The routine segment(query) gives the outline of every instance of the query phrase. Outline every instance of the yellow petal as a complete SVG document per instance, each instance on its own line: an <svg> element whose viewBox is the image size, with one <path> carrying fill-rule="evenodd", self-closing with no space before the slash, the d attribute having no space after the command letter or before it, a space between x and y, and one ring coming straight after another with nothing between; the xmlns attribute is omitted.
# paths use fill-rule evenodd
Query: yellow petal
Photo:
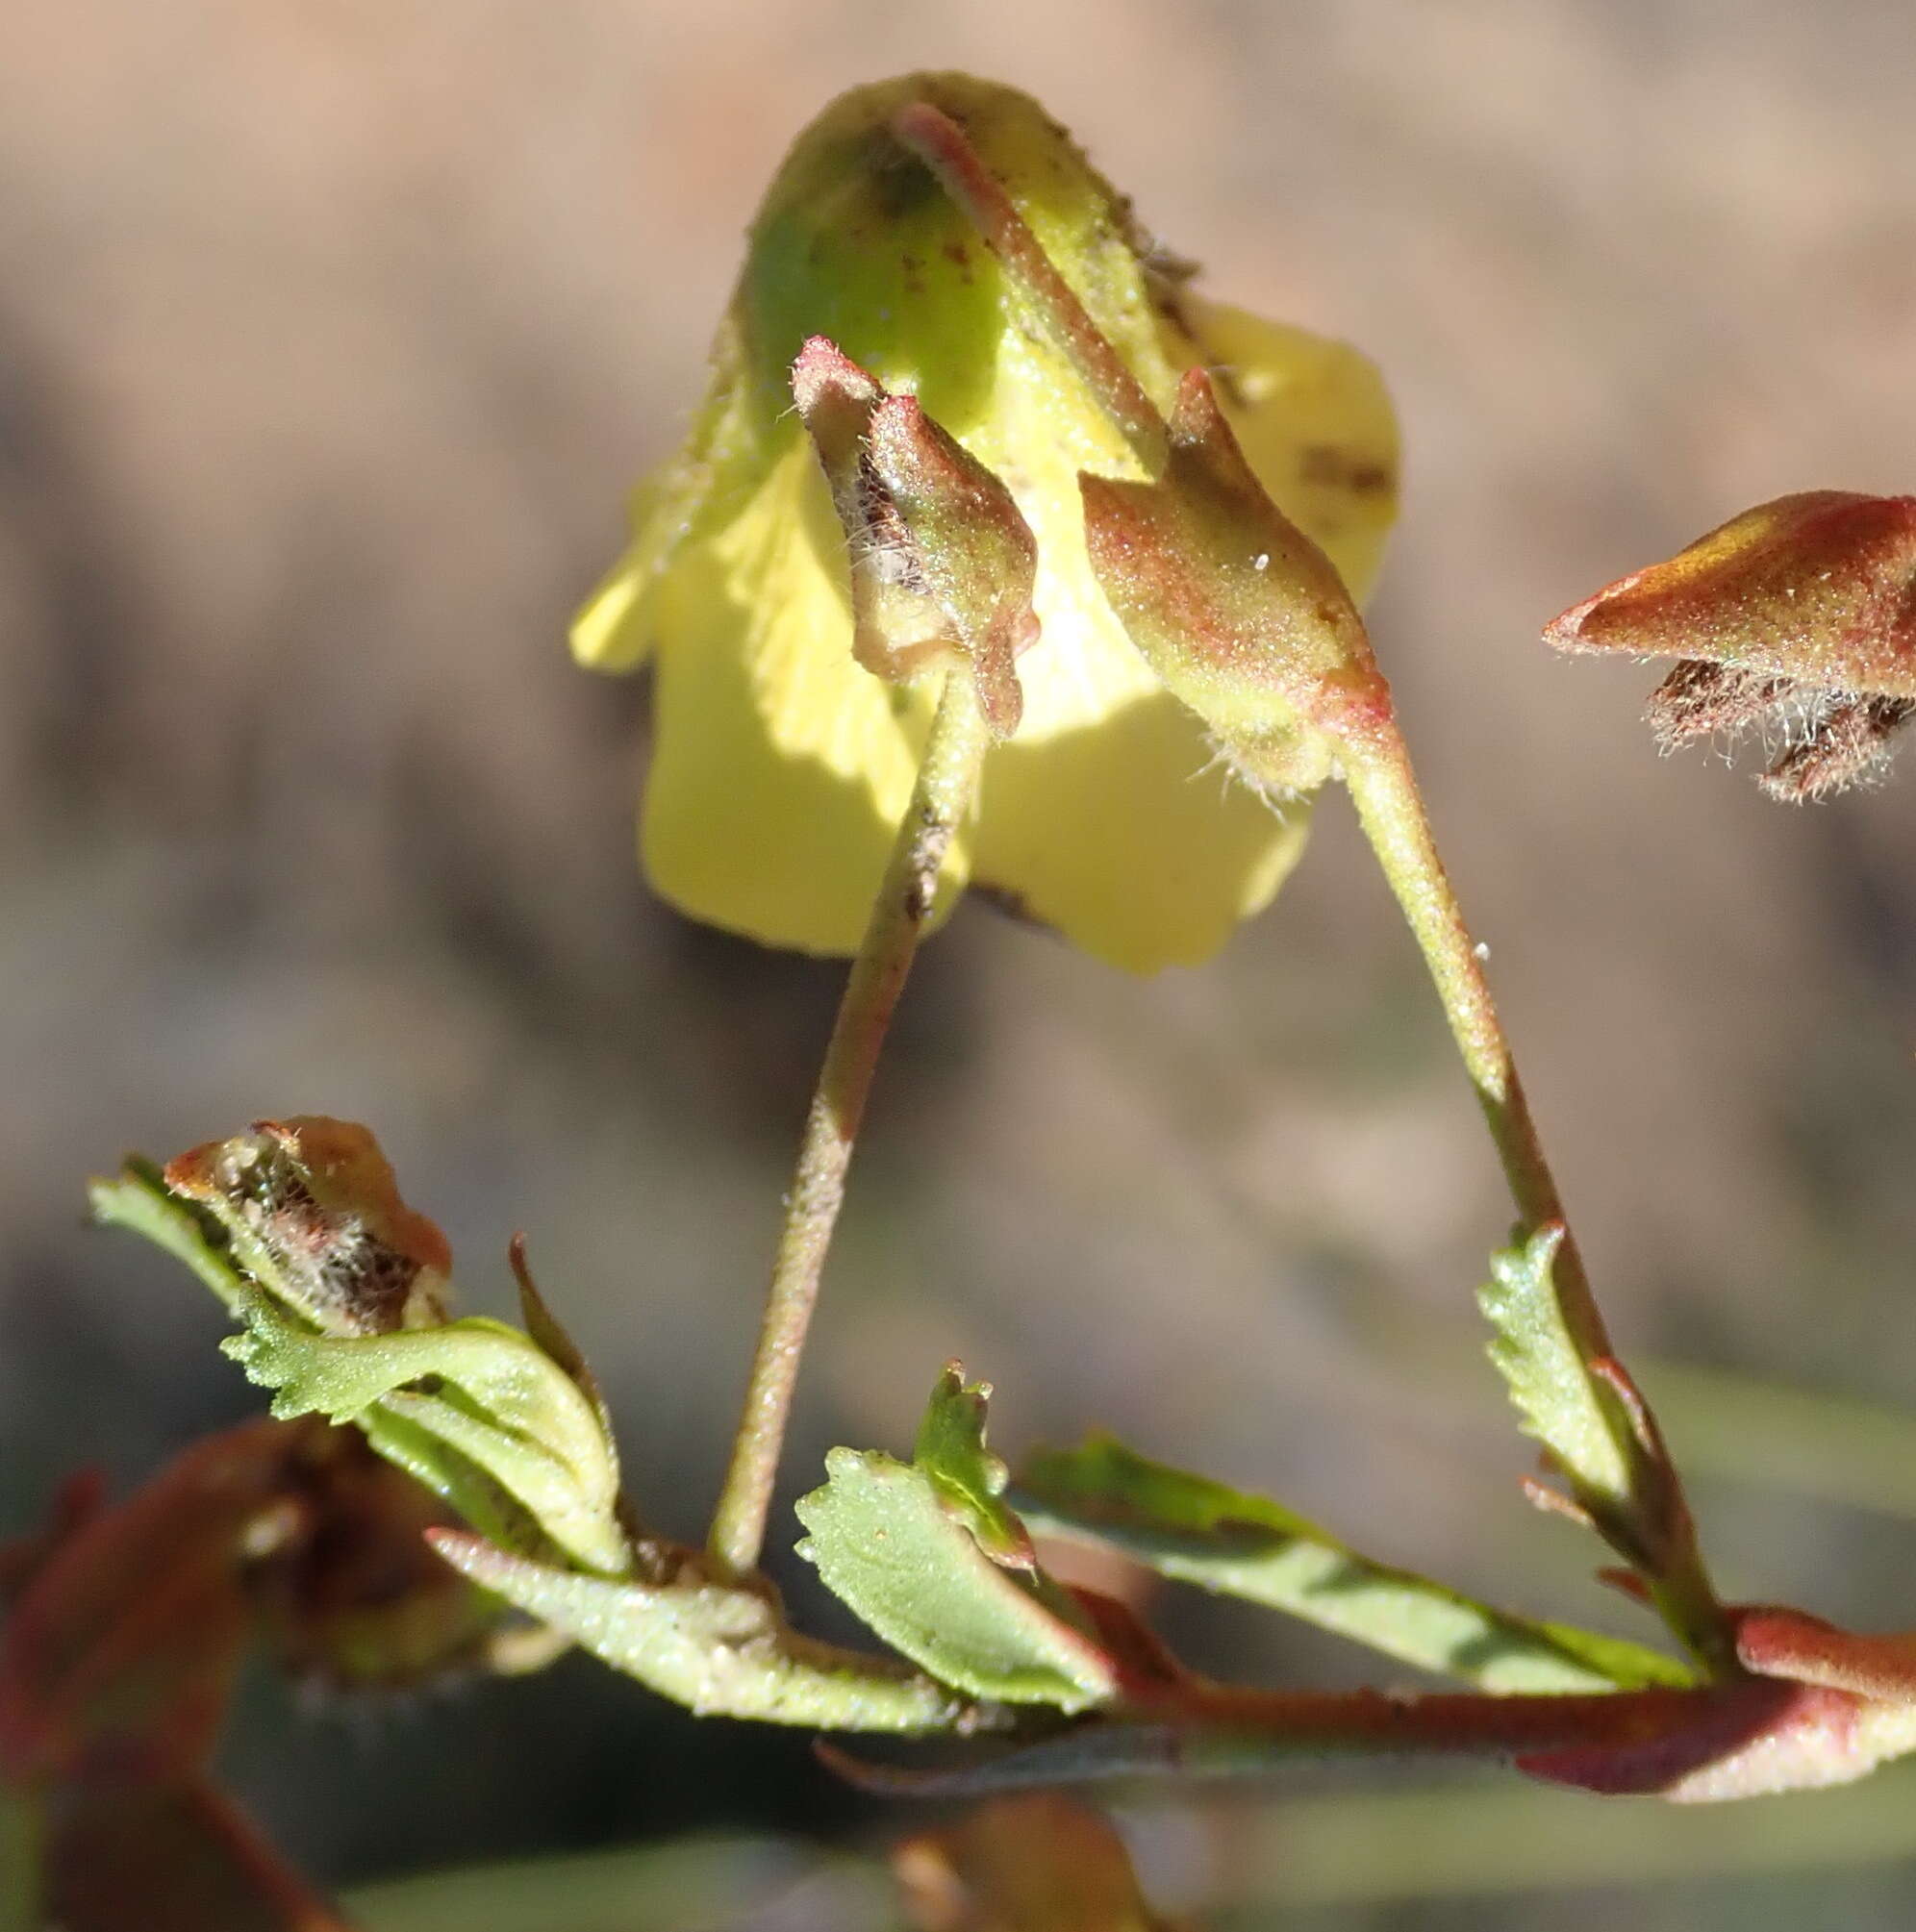
<svg viewBox="0 0 1916 1932"><path fill-rule="evenodd" d="M666 464L633 489L628 509L633 537L624 554L574 616L569 641L576 662L588 668L616 674L636 668L647 656L660 627L650 594L679 552L742 510L764 481L769 457L755 431L740 385L741 349L737 322L729 314L721 323L713 345L708 390L683 445Z"/></svg>
<svg viewBox="0 0 1916 1932"><path fill-rule="evenodd" d="M850 620L842 585L820 561L820 551L841 568L824 484L806 445L795 437L748 508L722 533L684 547L655 588L659 656L654 705L654 753L642 812L642 857L656 890L694 917L772 944L835 955L856 950L910 793L933 705L929 689L891 687L859 667L850 656ZM935 919L946 913L964 880L970 855L961 838L946 862Z"/></svg>
<svg viewBox="0 0 1916 1932"><path fill-rule="evenodd" d="M642 608L650 582L635 548L627 550L576 614L568 636L575 662L588 668L613 673L634 670L643 662L653 640Z"/></svg>
<svg viewBox="0 0 1916 1932"><path fill-rule="evenodd" d="M1216 376L1220 398L1246 458L1280 510L1326 552L1357 603L1364 602L1373 588L1397 508L1399 446L1395 413L1377 366L1350 345L1293 326L1262 320L1240 310L1186 296L1178 304Z"/></svg>
<svg viewBox="0 0 1916 1932"><path fill-rule="evenodd" d="M1300 799L1274 811L1215 767L1200 727L1184 706L1159 690L1124 705L1095 727L1028 740L1022 733L989 755L972 870L976 883L996 889L1031 916L1054 927L1085 951L1137 973L1201 962L1220 949L1240 920L1266 906L1300 855L1307 836L1309 806Z"/></svg>

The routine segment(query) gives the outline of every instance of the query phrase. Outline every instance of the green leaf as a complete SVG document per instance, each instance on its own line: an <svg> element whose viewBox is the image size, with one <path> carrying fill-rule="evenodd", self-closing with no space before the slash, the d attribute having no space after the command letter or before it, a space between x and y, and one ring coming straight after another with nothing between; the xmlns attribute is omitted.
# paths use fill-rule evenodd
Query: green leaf
<svg viewBox="0 0 1916 1932"><path fill-rule="evenodd" d="M1541 1442L1585 1505L1605 1516L1622 1517L1631 1504L1636 1445L1615 1394L1593 1372L1576 1346L1557 1297L1552 1271L1564 1229L1555 1223L1539 1230L1525 1245L1497 1252L1491 1259L1492 1281L1479 1291L1479 1304L1496 1332L1488 1352L1506 1383L1525 1431Z"/></svg>
<svg viewBox="0 0 1916 1932"><path fill-rule="evenodd" d="M941 1487L925 1470L878 1453L838 1448L827 1456L828 1483L799 1501L796 1510L809 1534L797 1552L817 1566L824 1583L883 1639L932 1675L973 1695L1013 1703L1043 1703L1072 1713L1110 1700L1117 1689L1112 1662L1071 1613L1061 1591L1041 1577L1028 1578L993 1562L965 1522L946 1506Z"/></svg>
<svg viewBox="0 0 1916 1932"><path fill-rule="evenodd" d="M803 1639L786 1627L773 1602L754 1591L709 1582L695 1573L659 1584L591 1577L518 1558L475 1537L441 1530L430 1537L441 1556L480 1585L570 1638L610 1665L695 1714L839 1730L916 1734L982 1727L991 1716L969 1708L939 1685L891 1663Z"/></svg>
<svg viewBox="0 0 1916 1932"><path fill-rule="evenodd" d="M367 1433L384 1448L381 1424L395 1418L403 1426L397 1442L424 1440L454 1454L407 1468L462 1506L459 1465L469 1465L526 1509L545 1534L571 1557L594 1569L620 1574L629 1565L628 1543L617 1517L618 1479L616 1453L593 1405L574 1380L526 1335L488 1318L470 1317L431 1328L363 1337L321 1337L262 1295L244 1309L245 1330L221 1345L253 1381L275 1391L271 1413L283 1419L317 1411L337 1422L365 1421L374 1409L382 1413Z"/></svg>
<svg viewBox="0 0 1916 1932"><path fill-rule="evenodd" d="M1009 1478L1005 1463L985 1446L986 1417L992 1391L990 1383L965 1384L958 1364L946 1366L928 1404L917 1440L913 1463L927 1475L945 1505L964 1523L993 1561L1005 1568L1035 1571L1038 1560L1025 1528L1001 1498Z"/></svg>
<svg viewBox="0 0 1916 1932"><path fill-rule="evenodd" d="M1143 1457L1107 1435L1095 1435L1076 1450L1045 1452L1034 1457L1012 1494L1021 1518L1039 1533L1103 1543L1168 1577L1272 1607L1423 1669L1457 1677L1494 1692L1570 1692L1689 1683L1692 1673L1679 1662L1636 1643L1500 1611L1409 1571L1369 1559L1278 1503Z"/></svg>
<svg viewBox="0 0 1916 1932"><path fill-rule="evenodd" d="M142 1235L191 1269L245 1325L223 1345L253 1381L275 1391L272 1412L282 1419L317 1411L338 1423L356 1423L379 1452L437 1493L493 1540L542 1554L553 1548L596 1570L622 1575L632 1556L619 1518L617 1452L598 1394L572 1343L525 1284L521 1291L532 1337L482 1317L361 1337L326 1335L253 1273L233 1224L172 1191L150 1165L133 1160L116 1179L94 1181L89 1195L96 1219ZM277 1280L272 1257L254 1241L254 1261Z"/></svg>
<svg viewBox="0 0 1916 1932"><path fill-rule="evenodd" d="M257 1293L230 1258L224 1235L210 1217L168 1191L156 1167L136 1157L113 1179L96 1178L88 1186L88 1201L93 1217L99 1224L123 1228L151 1242L191 1270L238 1317Z"/></svg>
<svg viewBox="0 0 1916 1932"><path fill-rule="evenodd" d="M1110 1700L1117 1693L1117 1669L1073 1598L1039 1569L1025 1528L1001 1499L1007 1473L984 1443L989 1384L966 1385L956 1363L947 1366L934 1390L919 1433L916 1461L908 1466L881 1453L837 1448L827 1456L828 1482L795 1506L809 1535L797 1553L817 1566L824 1583L887 1642L935 1676L974 1695L1011 1703L1043 1703L1072 1713Z"/></svg>

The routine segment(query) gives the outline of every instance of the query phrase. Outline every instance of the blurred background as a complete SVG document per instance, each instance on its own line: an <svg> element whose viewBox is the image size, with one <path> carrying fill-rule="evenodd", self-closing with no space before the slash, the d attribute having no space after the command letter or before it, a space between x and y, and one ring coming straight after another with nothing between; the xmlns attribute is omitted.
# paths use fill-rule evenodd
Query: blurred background
<svg viewBox="0 0 1916 1932"><path fill-rule="evenodd" d="M1535 634L1557 610L1747 505L1795 488L1916 485L1915 21L1900 1L1074 0L26 0L0 63L0 1533L32 1521L63 1470L91 1458L127 1486L201 1432L255 1413L211 1299L151 1251L81 1227L83 1182L134 1146L163 1158L271 1112L364 1118L459 1252L466 1306L503 1311L513 1229L610 1389L636 1495L665 1529L696 1536L720 1470L795 1134L841 973L689 927L648 895L631 851L645 693L570 668L566 620L621 542L623 492L685 424L754 201L794 132L843 87L923 64L967 66L1036 91L1222 297L1355 339L1382 363L1403 415L1407 497L1374 623L1460 891L1478 930L1613 1327L1665 1408L1725 1588L1870 1625L1912 1621L1916 1436L1887 1412L1916 1382L1916 858L1912 775L1811 811L1780 810L1707 755L1659 762L1637 717L1654 671L1547 657ZM945 1358L996 1381L996 1438L1008 1452L1108 1422L1147 1451L1278 1495L1383 1555L1536 1611L1629 1626L1588 1583L1589 1546L1520 1503L1520 1447L1474 1330L1471 1295L1508 1210L1431 996L1341 802L1326 797L1311 852L1275 907L1207 967L1132 982L976 905L927 951L886 1066L803 1384L785 1495L808 1489L832 1442L901 1447ZM815 1848L881 1844L915 1821L840 1790L793 1737L693 1721L576 1659L544 1675L404 1710L298 1712L276 1686L254 1686L227 1760L237 1788L309 1869L343 1886L498 1858L751 1833L668 1905L632 1894L591 1925L854 1924ZM1404 1926L1676 1925L1906 1925L1916 1899L1910 1784L1697 1817L1453 1779L1438 1790L1316 1774L1200 1805L1144 1794L1126 1817L1158 1896L1226 1925ZM1167 1594L1155 1610L1198 1664L1267 1682L1361 1682L1367 1658L1245 1610ZM1773 1382L1844 1398L1828 1411L1764 1398ZM784 1562L800 1614L826 1621L807 1571Z"/></svg>

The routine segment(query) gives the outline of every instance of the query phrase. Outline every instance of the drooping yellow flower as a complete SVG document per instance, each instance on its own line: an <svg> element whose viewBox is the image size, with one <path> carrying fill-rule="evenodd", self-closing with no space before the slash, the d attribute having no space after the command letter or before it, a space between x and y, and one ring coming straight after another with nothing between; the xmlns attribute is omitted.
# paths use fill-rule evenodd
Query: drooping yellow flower
<svg viewBox="0 0 1916 1932"><path fill-rule="evenodd" d="M889 129L897 109L925 100L957 122L1058 270L1157 407L1169 412L1184 370L1208 364L1244 453L1281 509L1324 549L1356 595L1368 590L1394 511L1398 439L1388 398L1373 364L1349 346L1199 300L1139 235L1128 207L1028 96L958 74L916 75L845 94L797 139L754 222L746 264L716 343L712 388L684 450L663 476L638 493L633 544L575 621L574 654L595 669L656 665L654 751L642 812L642 855L656 889L691 915L771 943L829 954L855 951L913 777L933 704L931 690L889 685L855 662L845 542L825 481L791 404L789 367L809 337L826 336L888 390L905 391L1007 486L1036 539L1039 640L1018 660L1024 708L1016 735L989 754L976 821L946 862L945 905L967 881L998 893L1097 956L1141 972L1201 960L1273 895L1302 849L1309 801L1273 807L1216 772L1202 725L1161 685L1121 629L1087 564L1078 472L1140 479L1139 461L960 209Z"/></svg>

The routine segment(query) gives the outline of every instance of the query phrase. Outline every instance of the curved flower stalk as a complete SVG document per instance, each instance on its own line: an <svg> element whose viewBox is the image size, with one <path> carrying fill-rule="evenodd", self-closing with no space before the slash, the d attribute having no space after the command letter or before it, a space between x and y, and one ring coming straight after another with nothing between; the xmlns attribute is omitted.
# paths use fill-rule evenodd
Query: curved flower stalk
<svg viewBox="0 0 1916 1932"><path fill-rule="evenodd" d="M1703 1565L1680 1482L1646 1403L1615 1358L1483 971L1483 953L1471 937L1440 856L1389 690L1353 601L1328 558L1264 489L1202 369L1185 376L1164 433L1168 454L1159 475L1144 481L1081 476L1089 552L1098 582L1137 648L1172 693L1213 733L1221 758L1260 792L1281 796L1341 779L1422 952L1505 1170L1525 1246L1504 1268L1509 1292L1495 1303L1499 1364L1572 1491L1567 1505L1627 1560L1660 1613L1697 1659L1718 1671L1730 1667L1727 1626ZM1595 1460L1584 1454L1594 1435L1603 1446Z"/></svg>
<svg viewBox="0 0 1916 1932"><path fill-rule="evenodd" d="M1781 744L1758 783L1773 798L1801 804L1878 776L1916 705L1916 499L1824 490L1792 494L1740 514L1669 560L1629 574L1551 621L1544 640L1565 651L1678 657L1678 662L1648 702L1647 718L1661 749L1758 728Z"/></svg>
<svg viewBox="0 0 1916 1932"><path fill-rule="evenodd" d="M1395 505L1398 439L1387 396L1373 364L1349 347L1207 302L1140 233L1126 204L1026 95L961 75L925 73L852 91L800 136L757 214L744 273L715 343L712 386L684 450L635 501L634 542L573 627L580 662L609 671L657 665L655 742L642 814L642 851L656 888L692 915L772 943L835 954L855 949L920 759L935 692L891 688L860 667L853 651L856 594L830 499L787 392L787 372L809 338L825 336L885 390L909 395L1008 489L1037 542L1034 607L1044 634L1018 664L1024 701L1016 736L992 752L978 819L945 855L939 915L968 880L990 889L1097 955L1140 971L1204 959L1274 892L1301 850L1307 807L1274 815L1246 792L1194 781L1213 760L1208 737L1133 652L1093 580L1084 545L1077 475L1145 476L1137 439L1194 364L1217 368L1223 405L1260 478L1361 596L1374 578ZM952 125L1037 256L1089 314L1107 360L1093 369L1059 339L1001 236L986 237L900 132L900 118L928 106ZM1114 418L1116 393L1143 402Z"/></svg>

